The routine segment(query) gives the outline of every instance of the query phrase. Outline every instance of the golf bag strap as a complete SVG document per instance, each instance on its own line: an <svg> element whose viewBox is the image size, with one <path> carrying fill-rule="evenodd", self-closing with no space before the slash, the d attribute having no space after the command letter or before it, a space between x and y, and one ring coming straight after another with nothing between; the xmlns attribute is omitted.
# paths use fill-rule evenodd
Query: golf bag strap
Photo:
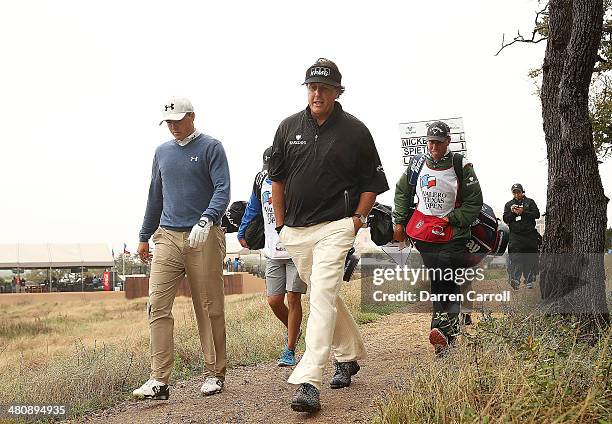
<svg viewBox="0 0 612 424"><path fill-rule="evenodd" d="M407 173L409 187L408 198L410 199L410 203L409 207L412 208L415 206L414 197L416 194L416 186L418 177L425 163L425 154L419 154L414 156L410 163L409 167L406 170L406 175Z"/></svg>
<svg viewBox="0 0 612 424"><path fill-rule="evenodd" d="M457 203L460 204L462 197L462 184L464 175L463 174L463 155L457 153L453 153L452 161L454 170L457 177L458 182L457 199Z"/></svg>

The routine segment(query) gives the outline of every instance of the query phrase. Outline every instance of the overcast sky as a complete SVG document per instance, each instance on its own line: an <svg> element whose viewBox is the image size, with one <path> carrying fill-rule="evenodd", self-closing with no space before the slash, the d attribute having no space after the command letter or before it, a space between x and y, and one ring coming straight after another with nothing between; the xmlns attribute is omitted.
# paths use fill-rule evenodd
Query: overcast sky
<svg viewBox="0 0 612 424"><path fill-rule="evenodd" d="M247 200L264 149L270 145L280 120L306 107L306 90L301 85L307 67L321 56L337 62L347 91L339 98L345 110L359 118L371 129L392 189L402 171L398 123L463 116L469 154L482 185L485 201L499 213L510 196L510 185L519 181L544 212L546 200L547 169L540 105L527 71L542 63L545 44L513 46L495 58L503 33L514 35L518 28L529 34L538 5L536 0L493 0L406 2L334 1L314 3L279 1L270 2L122 1L89 2L61 1L5 2L0 13L3 65L0 69L0 188L0 243L73 242L104 242L118 251L125 241L134 252L145 207L153 153L157 145L171 138L165 126L158 127L161 107L170 95L190 96L196 110L196 128L221 140L228 156L232 181L232 200ZM606 195L612 197L612 160L600 167ZM393 189L378 198L392 205Z"/></svg>

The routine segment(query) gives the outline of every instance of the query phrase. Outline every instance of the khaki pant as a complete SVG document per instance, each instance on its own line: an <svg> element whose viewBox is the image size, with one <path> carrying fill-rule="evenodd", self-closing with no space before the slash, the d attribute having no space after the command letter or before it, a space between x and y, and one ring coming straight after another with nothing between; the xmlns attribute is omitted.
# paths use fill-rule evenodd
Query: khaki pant
<svg viewBox="0 0 612 424"><path fill-rule="evenodd" d="M287 381L292 384L310 383L320 390L323 372L332 351L337 361L344 362L357 360L366 357L365 347L357 326L346 306L338 294L342 281L345 258L355 239L353 219L344 218L337 221L328 222L306 227L284 227L280 234L281 241L291 256L303 281L310 286L310 311L306 331L306 351Z"/></svg>
<svg viewBox="0 0 612 424"><path fill-rule="evenodd" d="M186 274L189 283L198 327L199 335L205 361L205 376L213 376L224 378L226 370L226 342L224 308L224 283L222 265L225 254L225 237L219 225L213 225L210 230L207 240L195 248L190 248L188 240L189 232L179 232L158 228L152 238L155 246L149 283L149 296L148 313L151 341L151 378L168 383L174 359L173 324L172 308L178 286Z"/></svg>

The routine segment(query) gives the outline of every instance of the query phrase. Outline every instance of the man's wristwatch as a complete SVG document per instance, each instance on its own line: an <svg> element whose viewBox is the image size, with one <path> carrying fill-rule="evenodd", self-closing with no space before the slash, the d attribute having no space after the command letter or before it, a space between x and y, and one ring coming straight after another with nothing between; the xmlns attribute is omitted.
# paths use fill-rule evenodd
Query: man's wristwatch
<svg viewBox="0 0 612 424"><path fill-rule="evenodd" d="M366 225L367 223L367 216L361 215L363 214L356 213L352 216L355 217L359 217L357 218L361 221L362 225Z"/></svg>
<svg viewBox="0 0 612 424"><path fill-rule="evenodd" d="M207 226L209 222L210 222L208 217L202 217L198 223L199 226L203 228Z"/></svg>

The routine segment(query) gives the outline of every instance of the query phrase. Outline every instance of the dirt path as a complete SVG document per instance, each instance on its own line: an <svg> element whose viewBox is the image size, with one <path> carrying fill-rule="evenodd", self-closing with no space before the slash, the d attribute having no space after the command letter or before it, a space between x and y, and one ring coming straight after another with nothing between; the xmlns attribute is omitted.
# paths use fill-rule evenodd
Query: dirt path
<svg viewBox="0 0 612 424"><path fill-rule="evenodd" d="M416 355L426 360L432 360L432 352L427 340L429 324L429 314L397 313L382 318L375 322L360 327L368 350L368 358L360 362L361 370L354 378L350 388L330 390L327 385L333 372L331 364L326 371L321 395L322 409L318 414L310 415L295 412L290 409L290 403L295 387L285 383L292 369L278 368L274 362L256 366L235 368L228 371L226 389L222 394L204 398L198 395L202 379L198 378L179 383L171 388L171 398L167 401L127 401L93 416L86 417L79 421L89 423L147 424L168 423L355 423L368 422L375 412L376 400L397 381L401 381L409 372L405 358Z"/></svg>

